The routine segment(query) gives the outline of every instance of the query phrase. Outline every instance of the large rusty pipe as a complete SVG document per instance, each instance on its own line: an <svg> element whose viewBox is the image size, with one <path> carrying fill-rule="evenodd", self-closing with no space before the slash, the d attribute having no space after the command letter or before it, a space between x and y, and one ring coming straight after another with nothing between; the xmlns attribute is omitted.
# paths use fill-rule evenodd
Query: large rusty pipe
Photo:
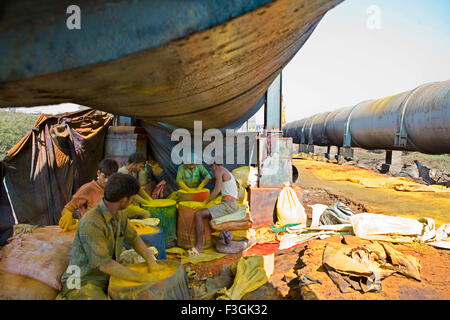
<svg viewBox="0 0 450 320"><path fill-rule="evenodd" d="M450 153L450 80L441 82L427 83L413 90L380 99L365 101L351 107L342 108L334 111L314 115L308 118L286 124L283 128L284 135L293 138L293 143L304 144L312 144L322 146L357 147L372 150L378 149L414 151L431 154L441 154Z"/></svg>

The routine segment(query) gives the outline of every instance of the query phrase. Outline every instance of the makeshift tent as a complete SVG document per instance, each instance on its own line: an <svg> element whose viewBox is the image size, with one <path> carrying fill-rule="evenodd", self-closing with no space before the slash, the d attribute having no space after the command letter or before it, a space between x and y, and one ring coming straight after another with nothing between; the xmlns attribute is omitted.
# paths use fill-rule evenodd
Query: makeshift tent
<svg viewBox="0 0 450 320"><path fill-rule="evenodd" d="M103 112L90 109L76 112L60 114L55 116L42 114L37 120L34 127L11 149L7 153L5 160L8 166L4 167L5 181L12 204L13 209L19 223L25 223L39 225L48 225L57 224L60 217L61 210L80 186L95 178L98 163L103 157L104 138L113 117ZM4 221L4 216L10 216L10 212L1 210L0 215Z"/></svg>
<svg viewBox="0 0 450 320"><path fill-rule="evenodd" d="M167 189L169 194L178 189L176 182L177 169L179 165L172 162L171 155L173 147L177 145L180 141L171 141L172 132L178 128L160 123L153 123L142 121L139 124L145 129L154 158L159 162L164 171L163 178L167 183ZM250 139L246 139L244 144L245 158L243 163L238 163L238 156L237 143L234 144L234 158L233 164L224 164L224 167L230 171L241 166L251 165L252 153L253 151L256 160L256 144L251 143ZM255 109L239 122L233 124L227 128L239 127L255 113L261 107L263 100L255 106ZM223 148L224 162L226 155L226 142L225 138L226 134L225 128L220 128L224 138L223 143ZM207 165L206 168L211 174L213 179L205 186L210 189L214 188L214 176ZM202 150L212 142L210 141L203 141ZM192 140L191 147L192 151L194 150L193 139ZM194 133L190 131L191 136L194 137Z"/></svg>
<svg viewBox="0 0 450 320"><path fill-rule="evenodd" d="M9 166L4 169L6 183L15 214L19 223L42 225L48 225L57 224L63 207L80 186L94 178L98 163L104 156L104 147L107 128L112 124L113 116L93 109L76 112L60 114L54 116L41 114L32 130L15 146L8 152L5 160ZM137 124L145 129L148 139L151 152L155 160L159 162L164 171L162 177L167 183L167 188L169 193L177 189L176 176L178 165L172 162L171 150L179 141L171 141L171 136L176 127L161 123L152 123L138 120ZM225 130L238 128L258 111L264 103L264 95L246 114L243 118L220 129L224 137L224 147L223 154L226 155ZM224 165L229 170L245 165L250 165L251 152L256 152L256 146L247 137L244 146L246 156L243 163L238 163L238 156L237 143L234 144L234 165ZM11 212L1 211L1 221L5 220L7 228L15 222L11 218ZM211 189L214 185L214 179L206 186ZM5 202L5 211L10 203L2 198L2 203ZM202 149L209 145L211 141L204 141Z"/></svg>

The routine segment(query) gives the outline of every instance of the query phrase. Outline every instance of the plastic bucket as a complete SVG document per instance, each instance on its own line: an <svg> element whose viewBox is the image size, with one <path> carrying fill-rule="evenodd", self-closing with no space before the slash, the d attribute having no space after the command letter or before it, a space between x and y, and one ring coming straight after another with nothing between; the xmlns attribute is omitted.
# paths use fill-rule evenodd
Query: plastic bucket
<svg viewBox="0 0 450 320"><path fill-rule="evenodd" d="M210 193L209 189L201 189L201 190L193 192L188 192L184 190L179 190L178 193L179 197L179 201L193 201L202 202L208 199Z"/></svg>

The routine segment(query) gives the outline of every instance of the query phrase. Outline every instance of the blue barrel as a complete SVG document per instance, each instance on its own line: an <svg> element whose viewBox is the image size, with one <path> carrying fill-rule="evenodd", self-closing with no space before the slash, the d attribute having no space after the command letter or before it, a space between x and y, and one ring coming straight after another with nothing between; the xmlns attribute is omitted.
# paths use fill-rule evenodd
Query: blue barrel
<svg viewBox="0 0 450 320"><path fill-rule="evenodd" d="M158 250L158 254L156 258L159 260L165 260L166 258L166 249L164 235L163 230L159 227L151 227L153 228L157 228L159 232L143 234L138 234L145 243L154 247ZM124 246L127 250L131 248L126 244L124 242Z"/></svg>

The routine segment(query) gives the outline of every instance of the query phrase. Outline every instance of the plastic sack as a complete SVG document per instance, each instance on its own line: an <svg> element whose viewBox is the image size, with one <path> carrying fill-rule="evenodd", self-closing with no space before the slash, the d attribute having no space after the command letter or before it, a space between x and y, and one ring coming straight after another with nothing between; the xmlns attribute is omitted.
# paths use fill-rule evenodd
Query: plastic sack
<svg viewBox="0 0 450 320"><path fill-rule="evenodd" d="M0 300L54 300L58 294L57 290L37 280L27 277L19 275L7 273L0 273Z"/></svg>
<svg viewBox="0 0 450 320"><path fill-rule="evenodd" d="M232 170L231 173L240 187L247 187L249 186L250 166L241 166L243 167L239 167Z"/></svg>
<svg viewBox="0 0 450 320"><path fill-rule="evenodd" d="M297 196L295 191L286 183L278 196L276 208L277 208L277 213L278 223L282 225L291 224L306 224L307 217L303 206L299 200Z"/></svg>
<svg viewBox="0 0 450 320"><path fill-rule="evenodd" d="M178 205L178 211L177 228L176 232L177 236L177 245L182 248L189 249L195 246L196 241L195 224L195 214L199 209L204 208L204 204L196 202L180 202ZM204 219L203 249L206 249L212 247L211 229L207 219Z"/></svg>
<svg viewBox="0 0 450 320"><path fill-rule="evenodd" d="M237 221L229 221L218 224L213 220L210 220L209 224L213 230L219 231L226 230L230 231L235 230L246 230L252 228L253 224L253 220L251 219L250 212L247 211L245 218L241 220Z"/></svg>
<svg viewBox="0 0 450 320"><path fill-rule="evenodd" d="M398 242L410 242L422 235L424 228L424 224L417 220L408 218L388 216L380 214L366 213L353 215L350 219L354 232L357 237L369 240L380 240Z"/></svg>
<svg viewBox="0 0 450 320"><path fill-rule="evenodd" d="M257 289L266 283L273 273L274 267L274 254L264 256L260 256L242 257L232 265L232 272L236 275L232 286L228 289L225 288L217 292L221 294L216 300L240 300L244 295Z"/></svg>
<svg viewBox="0 0 450 320"><path fill-rule="evenodd" d="M60 281L62 275L66 270L69 264L74 236L74 232L63 232L59 227L55 228L52 226L46 228L36 229L35 233L22 234L12 238L10 243L3 248L3 255L0 264L0 271L29 277L42 282L57 290L61 290L62 288Z"/></svg>
<svg viewBox="0 0 450 320"><path fill-rule="evenodd" d="M188 284L188 279L183 267L179 262L166 260L157 262L165 268L154 273L155 280L142 283L122 280L113 276L110 279L108 290L108 295L114 300L190 300ZM143 264L137 264L129 265L126 267L138 272L148 272L147 266L144 262Z"/></svg>
<svg viewBox="0 0 450 320"><path fill-rule="evenodd" d="M346 224L350 224L350 217L356 214L352 210L340 202L338 202L325 209L325 210L321 215L319 221L319 225L329 225Z"/></svg>
<svg viewBox="0 0 450 320"><path fill-rule="evenodd" d="M245 219L247 215L248 209L249 208L245 205L240 205L237 210L232 213L224 215L215 219L213 219L216 224L219 224L232 221L240 221Z"/></svg>

